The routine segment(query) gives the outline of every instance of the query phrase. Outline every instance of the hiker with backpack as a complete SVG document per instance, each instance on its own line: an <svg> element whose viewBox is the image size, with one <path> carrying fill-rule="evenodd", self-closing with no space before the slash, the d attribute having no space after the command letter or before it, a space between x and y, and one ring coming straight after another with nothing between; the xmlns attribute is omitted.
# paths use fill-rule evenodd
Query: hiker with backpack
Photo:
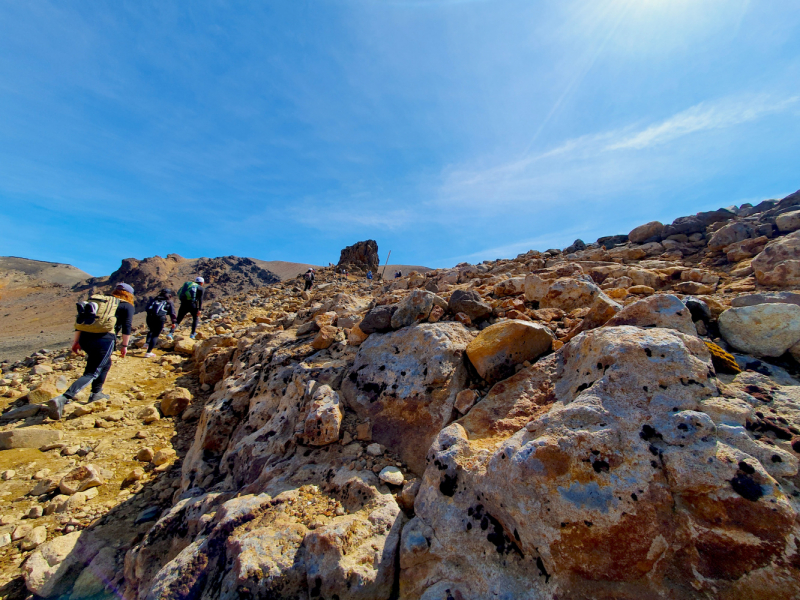
<svg viewBox="0 0 800 600"><path fill-rule="evenodd" d="M121 357L125 358L131 334L135 300L133 288L129 284L119 283L110 295L92 294L88 301L77 303L78 313L75 326L75 335L71 349L77 354L81 349L88 355L84 374L73 383L63 394L52 399L47 404L48 416L54 420L61 420L64 408L79 393L91 383L91 394L89 398L91 402L110 398L102 389L112 363L112 354L116 346L115 328L118 327L122 335L120 350Z"/></svg>
<svg viewBox="0 0 800 600"><path fill-rule="evenodd" d="M304 291L310 290L312 286L315 279L314 268L309 268L303 276L304 282L305 282L304 287Z"/></svg>
<svg viewBox="0 0 800 600"><path fill-rule="evenodd" d="M171 339L174 331L176 327L177 317L172 298L174 294L172 290L168 288L163 288L158 295L149 302L146 308L146 322L148 329L146 358L151 358L156 356L153 350L166 322L167 315L171 318L172 324L172 328L167 337Z"/></svg>
<svg viewBox="0 0 800 600"><path fill-rule="evenodd" d="M198 322L202 309L202 303L204 292L203 286L204 282L203 277L198 277L192 282L185 282L180 289L178 294L180 301L180 305L175 326L179 325L183 319L188 314L192 314L192 319L191 339L195 339Z"/></svg>

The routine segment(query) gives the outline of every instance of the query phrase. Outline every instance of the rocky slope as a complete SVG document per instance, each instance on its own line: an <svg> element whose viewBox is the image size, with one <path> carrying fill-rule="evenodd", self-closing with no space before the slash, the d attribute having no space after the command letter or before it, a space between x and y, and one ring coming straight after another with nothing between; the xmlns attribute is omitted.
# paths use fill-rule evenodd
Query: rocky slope
<svg viewBox="0 0 800 600"><path fill-rule="evenodd" d="M800 373L800 193L784 199L644 225L624 236L503 260L408 275L385 284L338 280L332 269L320 269L317 286L308 293L293 279L234 296L210 306L200 339L161 345L156 363L128 358L111 371L117 405L76 405L70 419L49 424L31 403L55 393L59 365L73 375L78 359L44 354L5 368L1 391L15 406L0 442L32 445L20 452L1 504L8 538L0 556L9 578L20 563L27 589L42 596L153 598L630 598L795 598L800 596L799 522ZM170 436L178 456L141 455L141 473L132 468L142 446L167 446L157 434ZM109 506L77 490L89 480ZM111 434L119 451L85 442ZM58 437L42 455L35 435ZM117 540L103 529L121 523L128 529ZM33 472L66 453L45 477ZM20 499L47 476L53 481Z"/></svg>
<svg viewBox="0 0 800 600"><path fill-rule="evenodd" d="M89 279L79 286L80 289L112 286L122 282L133 286L137 297L136 308L141 311L150 299L166 286L176 291L185 282L201 275L206 281L207 295L206 300L211 301L280 281L279 276L261 267L253 259L231 256L214 258L186 259L176 254L171 254L164 258L156 256L139 260L132 258L124 259L119 269L107 277Z"/></svg>

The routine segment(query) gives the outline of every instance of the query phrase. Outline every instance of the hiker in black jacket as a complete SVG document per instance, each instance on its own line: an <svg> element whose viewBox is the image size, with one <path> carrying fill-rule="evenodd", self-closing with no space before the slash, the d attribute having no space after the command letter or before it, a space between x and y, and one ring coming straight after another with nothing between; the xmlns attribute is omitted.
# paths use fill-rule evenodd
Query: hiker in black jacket
<svg viewBox="0 0 800 600"><path fill-rule="evenodd" d="M110 296L118 305L115 312L116 325L112 323L106 331L95 332L78 330L77 325L71 350L76 353L82 350L87 354L87 361L83 376L79 378L61 395L50 400L47 405L48 416L56 421L62 418L64 408L78 393L91 384L91 394L89 400L92 402L110 397L101 392L112 363L112 354L116 346L115 326L122 333L122 341L120 349L121 358L125 358L131 334L135 300L133 288L129 284L119 283Z"/></svg>
<svg viewBox="0 0 800 600"><path fill-rule="evenodd" d="M156 343L165 325L167 316L171 317L172 327L171 331L167 336L171 338L176 327L177 317L174 305L172 299L174 295L173 290L166 288L160 291L158 295L150 301L146 308L146 323L148 327L146 358L151 358L156 356L153 352Z"/></svg>
<svg viewBox="0 0 800 600"><path fill-rule="evenodd" d="M191 314L193 318L190 338L195 339L198 320L201 314L204 291L203 285L204 281L203 277L198 277L192 282L186 282L181 288L179 292L180 305L177 316L176 326L180 324L183 319L187 314Z"/></svg>
<svg viewBox="0 0 800 600"><path fill-rule="evenodd" d="M312 286L315 279L315 274L313 268L309 268L303 276L304 282L304 291L310 290Z"/></svg>

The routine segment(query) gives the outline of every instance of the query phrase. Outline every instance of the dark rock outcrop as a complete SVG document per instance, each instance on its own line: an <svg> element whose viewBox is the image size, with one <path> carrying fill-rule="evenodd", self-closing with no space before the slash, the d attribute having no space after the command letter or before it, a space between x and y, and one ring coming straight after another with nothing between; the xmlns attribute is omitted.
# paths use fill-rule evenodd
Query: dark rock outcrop
<svg viewBox="0 0 800 600"><path fill-rule="evenodd" d="M340 259L337 266L346 268L349 271L364 271L371 270L376 271L380 263L378 253L378 245L376 241L372 240L366 240L347 247L341 251Z"/></svg>

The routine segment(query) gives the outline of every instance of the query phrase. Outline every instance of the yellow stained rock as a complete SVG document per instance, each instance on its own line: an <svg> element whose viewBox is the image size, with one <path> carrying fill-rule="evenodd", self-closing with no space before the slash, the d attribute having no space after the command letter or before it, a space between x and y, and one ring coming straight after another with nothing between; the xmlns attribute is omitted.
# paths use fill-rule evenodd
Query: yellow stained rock
<svg viewBox="0 0 800 600"><path fill-rule="evenodd" d="M512 374L516 365L528 361L533 361L552 347L553 335L549 328L537 323L515 320L508 320L486 327L467 347L467 355L481 377L490 382L496 381Z"/></svg>

